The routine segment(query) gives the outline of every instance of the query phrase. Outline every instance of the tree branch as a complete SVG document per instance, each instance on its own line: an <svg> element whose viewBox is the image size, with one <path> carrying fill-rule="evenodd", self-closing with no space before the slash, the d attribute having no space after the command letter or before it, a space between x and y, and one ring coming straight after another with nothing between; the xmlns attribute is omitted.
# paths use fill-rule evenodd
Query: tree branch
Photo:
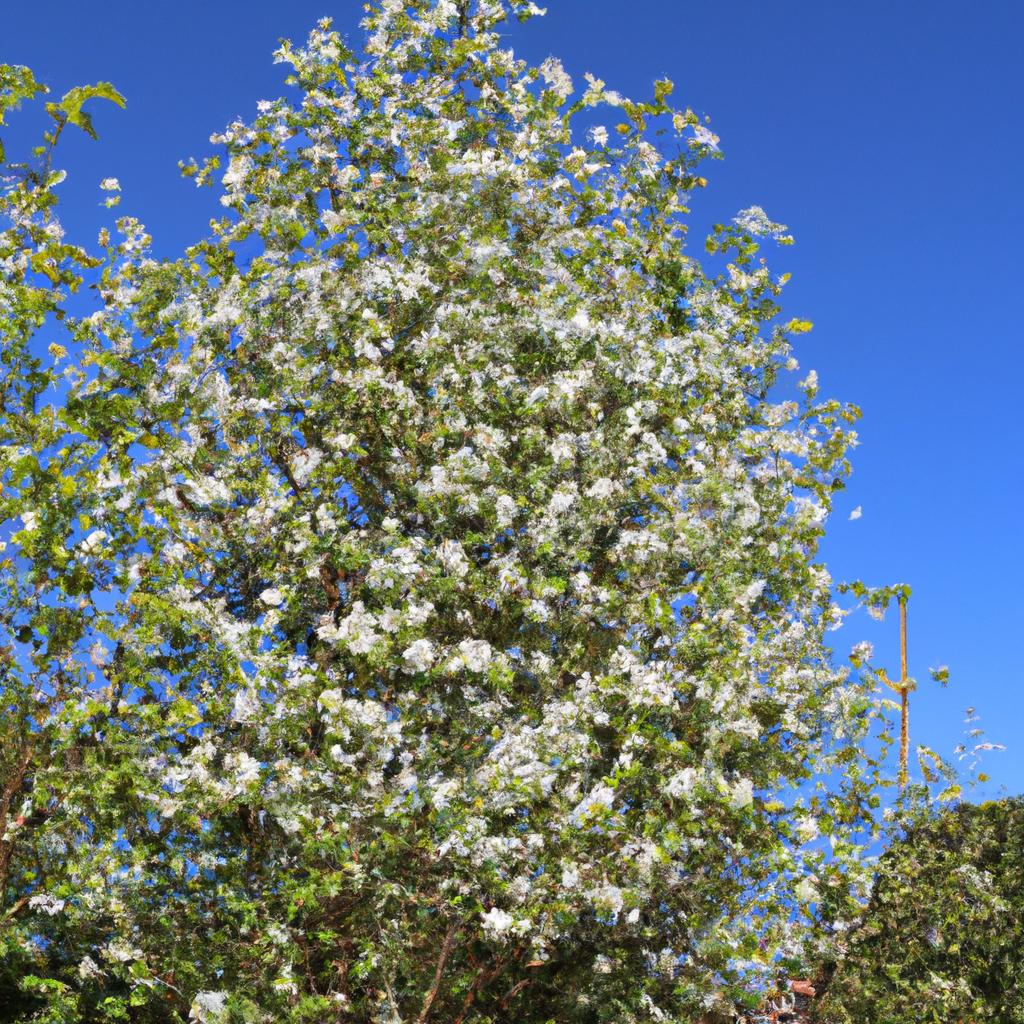
<svg viewBox="0 0 1024 1024"><path fill-rule="evenodd" d="M432 1006L439 991L445 966L448 958L454 945L457 934L461 926L461 922L456 921L450 926L446 935L436 967L433 983L425 998L423 1006L416 1020L416 1024L425 1024L430 1014Z"/></svg>

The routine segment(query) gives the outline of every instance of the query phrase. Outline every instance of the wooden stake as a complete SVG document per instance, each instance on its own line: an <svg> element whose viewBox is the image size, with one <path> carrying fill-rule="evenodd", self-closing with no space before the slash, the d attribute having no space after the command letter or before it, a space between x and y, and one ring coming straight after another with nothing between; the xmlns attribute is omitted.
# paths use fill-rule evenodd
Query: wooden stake
<svg viewBox="0 0 1024 1024"><path fill-rule="evenodd" d="M913 683L908 674L907 643L907 597L903 593L898 599L900 614L900 653L901 671L899 680L890 680L884 669L879 671L879 677L895 692L899 693L901 698L901 718L898 784L901 792L907 787L909 776L909 694L913 687Z"/></svg>
<svg viewBox="0 0 1024 1024"><path fill-rule="evenodd" d="M899 600L900 624L901 677L899 683L901 698L900 764L899 777L899 786L901 791L905 789L908 781L909 739L909 681L907 669L907 605L906 598L901 596Z"/></svg>

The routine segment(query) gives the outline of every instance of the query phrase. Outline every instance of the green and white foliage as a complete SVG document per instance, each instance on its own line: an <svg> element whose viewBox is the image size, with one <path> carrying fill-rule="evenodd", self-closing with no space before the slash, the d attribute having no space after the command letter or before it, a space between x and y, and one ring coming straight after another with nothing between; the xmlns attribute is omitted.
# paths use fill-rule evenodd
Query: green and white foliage
<svg viewBox="0 0 1024 1024"><path fill-rule="evenodd" d="M789 339L810 325L778 319L781 284L759 256L761 239L791 240L755 206L714 232L703 265L684 243L686 206L718 141L693 111L671 107L668 81L647 102L629 102L589 75L579 89L555 58L533 68L502 46L502 20L540 13L526 0L384 0L370 8L362 51L351 50L325 20L302 47L281 46L292 92L214 138L224 155L183 167L198 184L221 189L222 217L179 260L154 260L144 227L122 217L91 256L62 242L48 152L3 180L0 297L4 343L0 515L8 530L0 602L3 704L0 932L12 1020L67 1021L564 1022L693 1021L822 949L864 882L863 841L872 837L873 769L857 746L874 719L869 687L832 663L825 636L841 617L816 549L846 462L855 410L819 398L814 373L780 393L779 377L797 370ZM88 316L66 298L88 272L102 301Z"/></svg>
<svg viewBox="0 0 1024 1024"><path fill-rule="evenodd" d="M1024 801L1016 798L937 811L920 808L903 823L902 833L881 858L869 905L846 939L846 956L838 965L824 998L823 1019L841 1024L898 1024L910 1020L968 1020L1018 1024L1024 1020L1024 966L1020 963L1024 941Z"/></svg>

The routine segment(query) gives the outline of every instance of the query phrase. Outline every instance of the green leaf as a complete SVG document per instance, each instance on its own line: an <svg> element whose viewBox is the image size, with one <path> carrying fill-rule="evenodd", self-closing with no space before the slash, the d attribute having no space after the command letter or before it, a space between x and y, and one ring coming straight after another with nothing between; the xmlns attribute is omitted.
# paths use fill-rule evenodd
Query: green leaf
<svg viewBox="0 0 1024 1024"><path fill-rule="evenodd" d="M124 108L126 104L125 98L108 82L100 82L93 85L75 87L67 92L58 103L47 103L47 112L59 123L70 123L80 128L93 139L97 138L91 115L83 110L84 104L92 99L106 99Z"/></svg>
<svg viewBox="0 0 1024 1024"><path fill-rule="evenodd" d="M795 334L799 334L806 333L812 330L813 324L806 320L794 319L787 324L785 329L790 333Z"/></svg>
<svg viewBox="0 0 1024 1024"><path fill-rule="evenodd" d="M661 105L666 98L671 95L674 89L674 83L668 79L663 79L655 82L655 100L657 104Z"/></svg>

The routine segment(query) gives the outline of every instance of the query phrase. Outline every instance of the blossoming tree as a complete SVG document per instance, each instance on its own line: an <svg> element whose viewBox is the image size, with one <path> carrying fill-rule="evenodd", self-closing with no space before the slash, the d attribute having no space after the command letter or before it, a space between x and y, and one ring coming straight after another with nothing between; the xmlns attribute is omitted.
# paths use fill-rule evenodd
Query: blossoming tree
<svg viewBox="0 0 1024 1024"><path fill-rule="evenodd" d="M755 206L712 234L704 266L685 244L685 213L717 140L693 111L671 107L667 80L645 102L626 101L590 75L580 91L554 58L533 68L501 45L501 21L540 13L529 0L386 0L371 6L358 53L323 21L303 47L281 46L293 92L214 138L226 155L183 167L199 185L224 186L212 232L174 260L153 259L143 225L126 216L102 234L96 256L65 242L53 209L60 186L49 143L2 184L0 517L7 525L0 588L0 946L10 1019L58 1021L564 1022L685 1021L745 997L823 943L861 881L861 837L871 834L871 767L857 747L871 720L867 690L833 664L824 635L837 619L829 575L815 555L834 489L842 485L855 410L819 398L814 374L779 394L778 378L796 369L789 338L810 325L778 319L781 285L759 257L759 238L790 239ZM90 127L84 102L118 95L104 85L50 105L56 126ZM39 91L25 69L4 69L1 111ZM85 278L98 286L98 309L68 297Z"/></svg>

